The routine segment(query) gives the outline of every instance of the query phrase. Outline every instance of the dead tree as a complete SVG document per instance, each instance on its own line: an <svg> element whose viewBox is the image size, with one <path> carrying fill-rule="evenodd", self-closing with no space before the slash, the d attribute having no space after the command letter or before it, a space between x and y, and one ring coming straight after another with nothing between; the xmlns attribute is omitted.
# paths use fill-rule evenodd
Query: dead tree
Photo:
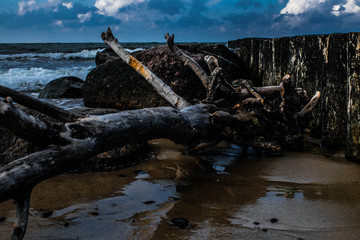
<svg viewBox="0 0 360 240"><path fill-rule="evenodd" d="M174 44L174 37L166 36L170 47L175 54L197 73L208 93L207 99L194 105L190 104L175 93L152 72L123 49L109 28L102 36L103 40L127 63L142 75L173 107L161 107L126 111L98 116L83 116L50 106L38 100L0 86L0 97L6 98L0 101L0 126L19 137L41 146L41 150L14 161L0 168L0 203L9 199L15 199L17 214L13 232L12 239L23 239L26 230L31 192L34 186L46 179L75 168L78 163L98 154L124 145L157 138L166 138L178 143L188 146L189 152L196 151L214 145L220 141L225 140L246 147L250 146L259 149L270 152L280 151L283 147L289 146L299 139L304 129L304 120L310 111L314 108L320 97L320 92L306 105L307 98L303 90L296 89L292 86L289 75L285 76L280 86L260 87L254 87L249 80L238 80L231 83L221 77L221 69L217 63L217 59L211 56L206 56L212 76L204 75L204 71L179 49ZM55 124L44 122L23 112L14 105L13 101L56 118L59 122ZM215 98L217 91L225 92L228 97L225 101Z"/></svg>

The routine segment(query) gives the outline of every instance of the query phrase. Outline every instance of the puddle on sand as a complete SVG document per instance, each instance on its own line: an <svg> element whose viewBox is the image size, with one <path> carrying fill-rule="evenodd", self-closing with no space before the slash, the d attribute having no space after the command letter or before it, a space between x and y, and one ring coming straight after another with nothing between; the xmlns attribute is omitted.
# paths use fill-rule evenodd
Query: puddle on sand
<svg viewBox="0 0 360 240"><path fill-rule="evenodd" d="M43 182L34 189L31 205L31 214L26 239L54 239L58 240L83 239L268 239L360 239L360 165L333 158L306 153L289 152L279 156L259 159L241 156L241 149L224 144L208 150L200 155L185 156L183 147L164 140L151 141L155 157L149 161L130 168L112 172L92 173L59 176ZM0 214L8 219L0 224L0 239L9 239L12 224L15 214L13 205L11 201L0 204ZM182 230L168 223L174 218L185 218L190 221L190 226ZM54 212L49 218L40 218L38 212L40 208Z"/></svg>

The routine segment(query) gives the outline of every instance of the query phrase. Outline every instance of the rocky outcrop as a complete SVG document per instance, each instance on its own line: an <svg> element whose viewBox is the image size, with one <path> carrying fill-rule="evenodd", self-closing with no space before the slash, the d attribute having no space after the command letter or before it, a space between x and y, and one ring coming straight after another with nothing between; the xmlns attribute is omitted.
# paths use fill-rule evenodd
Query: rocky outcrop
<svg viewBox="0 0 360 240"><path fill-rule="evenodd" d="M360 33L344 34L316 35L269 39L242 39L228 42L229 47L235 50L245 63L251 70L254 82L258 85L273 85L279 83L285 74L291 73L297 86L308 90L309 96L317 90L321 90L323 96L319 105L313 113L313 120L311 124L311 135L321 138L323 146L330 148L345 148L347 159L360 162L360 111L359 107L360 85Z"/></svg>
<svg viewBox="0 0 360 240"><path fill-rule="evenodd" d="M122 110L163 106L168 105L166 101L160 97L150 85L133 69L126 64L121 60L115 57L111 60L112 54L106 51L102 57L99 53L96 61L99 65L89 73L86 80L84 88L84 104L88 107L105 107L116 108ZM189 101L196 99L203 100L206 96L205 90L197 76L190 68L186 66L172 54L166 45L132 53L132 55L145 65L174 90L179 95ZM213 55L219 58L220 65L224 70L225 76L229 81L241 78L248 78L249 74L240 58L223 45L213 44L189 44L185 45L179 45L187 54L193 58L208 72L207 65L204 60L204 56L209 55Z"/></svg>
<svg viewBox="0 0 360 240"><path fill-rule="evenodd" d="M84 81L76 77L70 76L66 76L68 77L63 77L50 81L40 93L38 98L82 98Z"/></svg>

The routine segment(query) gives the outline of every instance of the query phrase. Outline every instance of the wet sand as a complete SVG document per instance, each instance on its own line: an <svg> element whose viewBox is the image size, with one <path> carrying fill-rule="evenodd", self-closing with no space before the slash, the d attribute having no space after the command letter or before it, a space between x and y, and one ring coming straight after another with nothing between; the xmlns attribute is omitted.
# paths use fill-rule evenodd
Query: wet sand
<svg viewBox="0 0 360 240"><path fill-rule="evenodd" d="M103 239L334 239L360 239L360 165L345 161L343 157L332 153L327 156L301 152L288 152L275 156L258 158L252 155L242 156L240 148L223 144L197 155L186 156L184 147L162 139L150 142L155 155L150 160L130 168L109 172L62 175L43 182L36 187L32 195L29 223L25 239L46 239L57 240L84 239L88 240ZM15 214L13 202L0 203L0 215L8 218L0 224L0 239L9 239ZM191 224L183 230L169 223L174 218L186 218ZM53 213L48 217L41 216L48 211Z"/></svg>

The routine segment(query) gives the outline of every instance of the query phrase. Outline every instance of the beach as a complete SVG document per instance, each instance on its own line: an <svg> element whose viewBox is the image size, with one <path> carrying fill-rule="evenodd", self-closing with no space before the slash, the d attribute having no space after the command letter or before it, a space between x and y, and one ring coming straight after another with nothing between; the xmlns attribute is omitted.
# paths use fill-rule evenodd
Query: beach
<svg viewBox="0 0 360 240"><path fill-rule="evenodd" d="M346 162L339 152L322 151L327 156L303 152L286 152L280 155L260 158L249 152L247 156L242 156L241 151L238 147L224 143L208 150L200 155L185 155L184 146L162 139L157 139L150 142L153 155L147 162L118 171L61 175L47 180L36 186L32 195L29 222L26 239L50 239L54 240L87 239L216 239L358 239L360 235L359 227L360 206L358 202L359 196L360 166L354 163ZM10 200L0 204L0 214L8 219L0 225L0 236L10 236L11 226L15 215L14 206ZM189 226L183 229L171 224L171 219L183 218L189 221Z"/></svg>
<svg viewBox="0 0 360 240"><path fill-rule="evenodd" d="M63 174L43 181L34 188L31 198L29 221L25 239L49 239L58 240L87 239L91 240L104 239L359 239L360 209L359 198L360 166L345 160L344 152L325 150L317 139L306 139L306 147L303 152L291 151L270 155L258 154L250 147L244 155L242 148L224 142L196 154L186 154L186 147L164 139L150 140L150 155L137 165L114 171ZM71 75L85 80L86 76L95 66L94 56L106 46L101 44L52 44L45 46L38 44L30 45L23 49L13 49L6 45L0 46L0 84L4 85L37 97L39 91L50 81L56 78ZM15 219L15 207L12 200L0 203L0 237L6 239L10 237L13 223ZM82 100L66 99L46 100L65 109L83 107ZM130 52L147 48L155 44L123 44Z"/></svg>

